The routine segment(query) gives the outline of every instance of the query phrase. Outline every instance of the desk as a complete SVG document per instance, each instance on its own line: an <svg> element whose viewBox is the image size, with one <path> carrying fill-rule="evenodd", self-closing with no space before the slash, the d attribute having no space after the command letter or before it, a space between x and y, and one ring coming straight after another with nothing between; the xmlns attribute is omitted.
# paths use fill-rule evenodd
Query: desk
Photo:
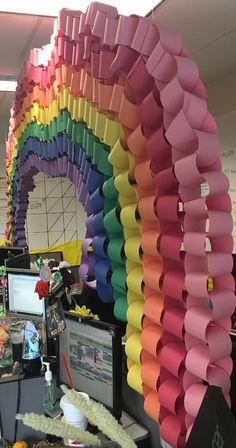
<svg viewBox="0 0 236 448"><path fill-rule="evenodd" d="M138 448L150 448L150 435L148 430L136 421L130 416L126 412L122 411L121 424L123 428L129 436L133 439L136 444ZM108 438L102 433L98 432L99 433L95 433L101 440L102 444L101 448L106 447L114 448L118 446L114 442L110 442ZM60 417L59 412L60 412L57 406L54 411L50 412L46 412L48 416L55 419Z"/></svg>
<svg viewBox="0 0 236 448"><path fill-rule="evenodd" d="M138 448L150 448L150 442L149 431L137 422L125 412L123 411L122 410L122 414L121 423L123 428L136 444ZM109 441L105 435L99 432L97 435L98 435L101 440L102 443L101 448L105 447L114 448L119 446L115 443Z"/></svg>
<svg viewBox="0 0 236 448"><path fill-rule="evenodd" d="M140 424L134 419L126 413L127 412L122 411L122 415L121 422L122 425L125 430L135 442L139 448L145 448L150 446L148 443L150 439L149 438L149 432L145 427Z"/></svg>
<svg viewBox="0 0 236 448"><path fill-rule="evenodd" d="M18 380L17 376L6 378L0 380L0 404L1 422L2 436L12 441L14 437L14 425L17 406L17 399L19 383L21 392L19 411L20 413L33 412L40 414L44 414L43 402L44 382L44 376L39 376L31 378L25 377ZM121 424L125 430L135 442L139 448L150 448L150 444L149 431L144 427L123 411L122 413ZM26 426L21 422L19 420L17 434L17 439L20 440L37 441L45 439L45 434L34 430ZM115 444L107 443L109 442L105 435L101 433L98 433L103 445L111 448L116 446ZM48 416L54 418L60 416L57 408L54 413L47 412Z"/></svg>

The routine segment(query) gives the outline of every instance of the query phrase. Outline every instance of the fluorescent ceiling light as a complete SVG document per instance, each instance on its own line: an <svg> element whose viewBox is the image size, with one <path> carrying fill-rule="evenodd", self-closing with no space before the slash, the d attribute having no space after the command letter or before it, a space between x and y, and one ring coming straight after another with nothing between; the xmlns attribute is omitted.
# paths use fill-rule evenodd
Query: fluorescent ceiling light
<svg viewBox="0 0 236 448"><path fill-rule="evenodd" d="M0 91L14 92L16 89L17 85L17 81L9 80L0 80Z"/></svg>
<svg viewBox="0 0 236 448"><path fill-rule="evenodd" d="M6 12L37 15L48 16L57 16L60 9L67 8L86 12L87 6L92 2L87 0L41 0L37 1L27 0L23 1L17 0L7 0L5 1L0 1L0 12ZM101 0L102 3L108 4L116 7L119 13L124 15L137 14L141 16L145 16L155 8L159 4L164 0L146 0L142 1L132 0ZM2 2L5 5L1 5Z"/></svg>

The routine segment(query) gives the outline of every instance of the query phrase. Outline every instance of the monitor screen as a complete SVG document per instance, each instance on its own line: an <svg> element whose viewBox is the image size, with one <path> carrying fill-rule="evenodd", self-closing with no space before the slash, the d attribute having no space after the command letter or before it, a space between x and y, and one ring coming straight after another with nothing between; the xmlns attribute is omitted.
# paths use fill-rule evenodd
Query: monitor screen
<svg viewBox="0 0 236 448"><path fill-rule="evenodd" d="M26 247L13 247L3 246L1 247L0 248L0 266L4 265L5 260L13 256L22 254L28 251Z"/></svg>
<svg viewBox="0 0 236 448"><path fill-rule="evenodd" d="M39 272L31 270L9 269L7 267L7 284L5 297L6 303L6 308L8 312L12 313L16 313L29 315L34 316L42 316L44 313L44 300L39 300L38 294L34 292L36 284L40 279Z"/></svg>
<svg viewBox="0 0 236 448"><path fill-rule="evenodd" d="M7 258L5 261L5 267L23 269L30 269L30 255L27 253L23 253L21 254L13 256L15 257Z"/></svg>
<svg viewBox="0 0 236 448"><path fill-rule="evenodd" d="M120 328L115 325L82 317L75 314L65 312L66 330L59 335L59 382L69 384L68 375L60 353L64 353L69 367L74 386L76 390L88 393L91 398L104 404L112 413L119 420L121 416L121 391L122 373L121 350L121 335Z"/></svg>

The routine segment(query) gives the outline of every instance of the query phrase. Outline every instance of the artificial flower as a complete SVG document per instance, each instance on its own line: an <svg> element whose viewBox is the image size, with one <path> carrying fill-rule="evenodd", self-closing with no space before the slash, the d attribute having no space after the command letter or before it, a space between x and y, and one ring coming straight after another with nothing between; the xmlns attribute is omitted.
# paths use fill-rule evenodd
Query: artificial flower
<svg viewBox="0 0 236 448"><path fill-rule="evenodd" d="M38 293L40 301L43 298L48 297L49 293L49 288L48 283L41 279L36 284L35 288L35 292Z"/></svg>

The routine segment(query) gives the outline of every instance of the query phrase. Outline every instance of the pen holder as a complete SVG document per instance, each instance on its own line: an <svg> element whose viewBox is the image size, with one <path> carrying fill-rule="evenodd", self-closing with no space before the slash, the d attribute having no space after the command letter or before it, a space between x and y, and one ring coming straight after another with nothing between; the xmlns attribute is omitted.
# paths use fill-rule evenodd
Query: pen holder
<svg viewBox="0 0 236 448"><path fill-rule="evenodd" d="M86 429L88 422L88 420L86 416L76 407L70 403L66 395L65 395L61 398L60 402L60 406L63 412L64 416L64 422L79 428ZM65 440L64 441L65 445L70 446L77 446L80 448L85 447L85 445L80 443L79 441L75 441L71 439ZM78 392L78 394L80 394L88 400L89 400L89 398L88 394L82 392Z"/></svg>

